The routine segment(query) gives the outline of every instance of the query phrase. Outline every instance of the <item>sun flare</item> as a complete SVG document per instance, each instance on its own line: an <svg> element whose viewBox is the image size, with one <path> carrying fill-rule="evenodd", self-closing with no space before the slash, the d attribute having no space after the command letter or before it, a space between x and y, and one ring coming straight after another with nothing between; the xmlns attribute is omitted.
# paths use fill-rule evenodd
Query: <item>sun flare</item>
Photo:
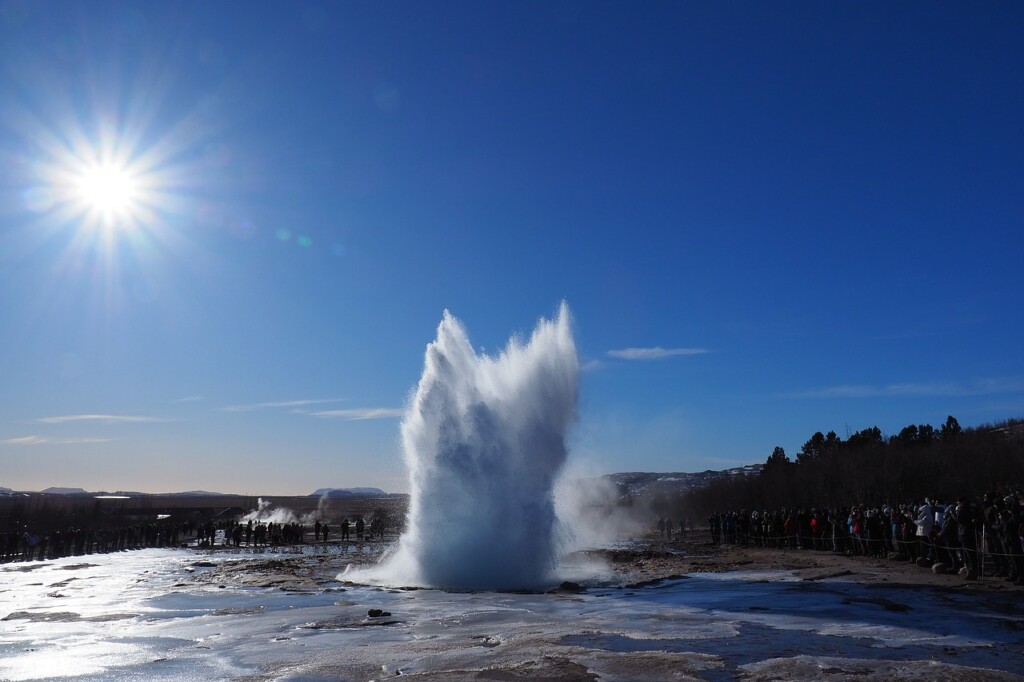
<svg viewBox="0 0 1024 682"><path fill-rule="evenodd" d="M38 186L25 191L26 206L41 214L48 214L56 219L56 224L76 235L75 244L101 244L106 248L143 241L169 232L164 220L169 211L177 207L171 186L181 187L182 165L167 162L167 155L177 150L162 139L149 146L137 144L136 135L117 135L109 131L90 135L70 123L69 130L58 135L49 129L42 129L45 156L38 161Z"/></svg>
<svg viewBox="0 0 1024 682"><path fill-rule="evenodd" d="M76 183L76 192L79 200L89 209L111 217L130 213L137 202L139 193L138 180L127 168L111 164L93 166L83 170Z"/></svg>

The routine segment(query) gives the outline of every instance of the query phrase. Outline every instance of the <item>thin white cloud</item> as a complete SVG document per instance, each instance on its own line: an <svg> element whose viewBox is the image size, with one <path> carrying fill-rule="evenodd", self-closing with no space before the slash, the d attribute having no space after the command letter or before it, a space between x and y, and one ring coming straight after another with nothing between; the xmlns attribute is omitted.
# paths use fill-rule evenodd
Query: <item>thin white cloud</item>
<svg viewBox="0 0 1024 682"><path fill-rule="evenodd" d="M602 369L606 364L601 361L596 359L589 359L580 363L579 370L584 373L595 371Z"/></svg>
<svg viewBox="0 0 1024 682"><path fill-rule="evenodd" d="M230 412L243 412L277 408L294 408L311 405L344 402L344 398L332 398L330 399L313 399L259 403L255 404L228 406L220 409Z"/></svg>
<svg viewBox="0 0 1024 682"><path fill-rule="evenodd" d="M650 348L629 348L613 350L609 350L606 354L610 357L626 360L657 360L677 356L687 356L705 354L709 352L706 348L672 348L652 347Z"/></svg>
<svg viewBox="0 0 1024 682"><path fill-rule="evenodd" d="M348 420L361 420L380 419L401 417L404 413L404 409L394 408L356 408L352 409L345 409L314 412L310 413L313 416L329 418L338 418Z"/></svg>
<svg viewBox="0 0 1024 682"><path fill-rule="evenodd" d="M90 421L108 423L150 423L167 421L167 420L155 417L143 416L113 415L101 414L82 414L78 415L70 415L47 417L36 419L37 422L48 424L59 424L71 422L79 422Z"/></svg>
<svg viewBox="0 0 1024 682"><path fill-rule="evenodd" d="M56 439L32 435L28 436L12 438L0 441L0 444L17 445L26 445L30 446L34 445L53 444L57 445L88 444L110 442L116 439L110 438L87 437L71 438L64 438Z"/></svg>
<svg viewBox="0 0 1024 682"><path fill-rule="evenodd" d="M28 436L11 438L0 441L0 443L11 445L37 445L47 443L47 439L43 437L32 435L34 436Z"/></svg>
<svg viewBox="0 0 1024 682"><path fill-rule="evenodd" d="M189 396L178 399L173 402L178 403L200 402L206 400L205 396L196 395L194 396Z"/></svg>
<svg viewBox="0 0 1024 682"><path fill-rule="evenodd" d="M897 383L885 385L842 385L796 392L789 395L795 398L867 398L890 397L969 397L1024 392L1024 380L1016 379L986 379L970 382L922 383Z"/></svg>
<svg viewBox="0 0 1024 682"><path fill-rule="evenodd" d="M111 438L89 437L81 437L77 438L68 438L55 440L54 443L59 444L90 444L112 442L118 439Z"/></svg>

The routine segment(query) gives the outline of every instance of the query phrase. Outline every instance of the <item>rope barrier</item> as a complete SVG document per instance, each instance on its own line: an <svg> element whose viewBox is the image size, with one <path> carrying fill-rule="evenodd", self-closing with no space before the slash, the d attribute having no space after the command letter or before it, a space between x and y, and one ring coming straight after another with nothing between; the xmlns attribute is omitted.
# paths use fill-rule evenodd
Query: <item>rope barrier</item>
<svg viewBox="0 0 1024 682"><path fill-rule="evenodd" d="M1024 555L1024 547L1021 554L989 552L977 549L965 549L960 545L951 545L936 543L926 536L909 536L905 539L895 538L891 536L880 538L870 538L849 533L814 536L808 536L803 534L789 535L763 535L755 533L746 533L747 541L756 540L780 544L779 548L788 549L781 545L788 545L794 540L801 540L813 542L830 542L834 545L846 541L864 544L871 543L905 543L916 544L920 542L930 547L954 551L968 551L981 554L982 558L987 556L1011 558ZM977 546L982 548L985 538L984 533L976 534L976 541L980 539ZM741 533L733 530L732 534L737 538L741 537ZM718 535L724 539L727 533L723 530ZM723 542L723 544L740 544L735 542ZM709 528L704 528L704 532L709 532ZM834 549L829 551L838 551Z"/></svg>

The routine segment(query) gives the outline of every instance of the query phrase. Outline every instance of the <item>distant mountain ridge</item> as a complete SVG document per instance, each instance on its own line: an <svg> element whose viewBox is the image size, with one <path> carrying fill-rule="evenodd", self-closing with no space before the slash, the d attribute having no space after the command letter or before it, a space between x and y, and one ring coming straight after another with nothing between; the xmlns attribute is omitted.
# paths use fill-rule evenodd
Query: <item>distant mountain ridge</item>
<svg viewBox="0 0 1024 682"><path fill-rule="evenodd" d="M196 497L201 496L222 496L227 495L223 493L198 490L180 492L160 493L148 493L140 491L88 491L82 488L62 487L50 487L37 492L42 494L59 495L110 495L139 497L184 496ZM8 489L0 488L0 492Z"/></svg>
<svg viewBox="0 0 1024 682"><path fill-rule="evenodd" d="M350 488L319 488L308 496L313 497L320 497L325 496L329 498L354 497L358 496L363 497L383 497L388 495L382 489L371 487L354 487Z"/></svg>
<svg viewBox="0 0 1024 682"><path fill-rule="evenodd" d="M177 492L153 493L131 490L133 491L118 490L114 491L100 490L90 491L82 488L72 487L61 487L55 486L36 491L16 491L10 488L0 486L0 496L9 496L18 493L73 496L123 496L135 498L148 497L152 498L167 497L238 497L243 495L202 490L192 490ZM329 498L364 497L389 497L393 495L375 487L352 487L348 488L320 488L306 497L321 497L325 495ZM281 496L267 493L263 497L290 497L290 495Z"/></svg>
<svg viewBox="0 0 1024 682"><path fill-rule="evenodd" d="M621 495L629 495L633 497L650 497L658 495L673 495L704 487L715 481L725 478L759 474L762 467L760 463L723 470L708 470L701 472L627 472L608 474L603 477L616 485Z"/></svg>
<svg viewBox="0 0 1024 682"><path fill-rule="evenodd" d="M46 494L75 495L88 493L84 489L80 488L62 487L49 487L39 492Z"/></svg>
<svg viewBox="0 0 1024 682"><path fill-rule="evenodd" d="M725 478L757 474L761 471L762 463L721 470L707 470L700 472L621 472L599 477L615 485L620 495L628 495L634 497L651 497L659 495L675 495L706 486L715 481ZM237 497L237 495L200 490L166 493L145 493L134 491L118 491L111 493L104 491L87 491L81 488L63 487L51 487L38 492L53 495L124 495L134 497ZM406 497L406 494L390 494L377 487L353 487L343 488L323 487L311 492L307 497L325 497L329 499L364 497ZM0 487L0 495L8 496L16 492L9 488Z"/></svg>

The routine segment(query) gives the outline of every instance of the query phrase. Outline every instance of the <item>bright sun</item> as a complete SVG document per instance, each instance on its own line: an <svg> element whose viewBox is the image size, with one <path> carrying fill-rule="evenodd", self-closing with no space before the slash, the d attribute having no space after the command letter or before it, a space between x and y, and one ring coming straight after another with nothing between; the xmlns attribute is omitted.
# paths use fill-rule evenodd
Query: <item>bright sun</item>
<svg viewBox="0 0 1024 682"><path fill-rule="evenodd" d="M79 200L83 202L87 208L100 213L107 217L129 214L137 203L139 191L137 179L126 168L110 164L93 166L84 170L76 183L76 188Z"/></svg>
<svg viewBox="0 0 1024 682"><path fill-rule="evenodd" d="M185 175L187 157L171 138L157 138L153 145L141 145L145 132L139 124L127 122L130 135L104 126L88 131L72 118L60 133L40 123L36 129L41 157L34 165L38 173L37 184L23 190L25 206L36 213L49 215L54 224L74 235L74 244L100 244L112 254L118 244L141 243L164 232L166 216L176 208L180 197L172 192L172 184L179 184Z"/></svg>

